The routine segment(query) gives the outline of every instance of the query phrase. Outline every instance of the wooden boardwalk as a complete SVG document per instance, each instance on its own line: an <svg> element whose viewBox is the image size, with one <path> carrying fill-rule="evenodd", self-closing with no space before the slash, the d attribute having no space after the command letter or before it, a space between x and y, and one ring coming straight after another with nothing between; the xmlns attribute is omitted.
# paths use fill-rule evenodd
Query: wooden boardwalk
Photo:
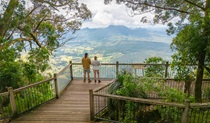
<svg viewBox="0 0 210 123"><path fill-rule="evenodd" d="M18 118L11 122L14 123L90 123L89 108L89 90L92 89L108 84L111 81L107 80L103 80L100 84L92 81L91 83L85 83L81 80L73 80L71 84L66 89L62 94L59 99L55 99L51 101L46 104L42 105L28 113L24 114Z"/></svg>

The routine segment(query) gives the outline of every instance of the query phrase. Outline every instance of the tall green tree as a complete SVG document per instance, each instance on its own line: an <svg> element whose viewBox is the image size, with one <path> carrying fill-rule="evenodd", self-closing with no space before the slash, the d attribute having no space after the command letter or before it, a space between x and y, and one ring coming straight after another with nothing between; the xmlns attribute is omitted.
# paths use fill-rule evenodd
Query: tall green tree
<svg viewBox="0 0 210 123"><path fill-rule="evenodd" d="M146 66L145 72L145 76L148 77L164 77L165 71L165 66L163 65L152 65L150 66ZM145 59L144 63L149 64L164 64L167 62L165 61L160 57L151 57L146 59Z"/></svg>
<svg viewBox="0 0 210 123"><path fill-rule="evenodd" d="M30 0L4 0L0 3L2 9L0 19L0 50L6 49L10 47L15 46L21 50L29 45L30 49L41 48L45 48L50 51L51 51L58 47L63 45L67 41L66 37L71 37L65 35L66 33L73 32L73 33L80 28L82 19L83 21L91 17L91 12L87 8L85 4L79 4L77 0Z"/></svg>
<svg viewBox="0 0 210 123"><path fill-rule="evenodd" d="M5 87L8 86L15 85L16 88L18 84L13 81L14 80L23 81L27 80L29 84L41 78L40 75L48 66L49 57L55 49L62 46L73 38L73 33L81 28L82 21L91 18L91 13L85 4L81 4L76 0L1 0L0 3L0 68L0 80L1 90L5 90ZM21 61L20 56L23 51L27 53L28 57L26 62ZM11 81L6 78L12 77ZM3 85L2 83L8 83ZM17 70L14 69L17 68Z"/></svg>
<svg viewBox="0 0 210 123"><path fill-rule="evenodd" d="M153 14L153 22L156 23L161 23L165 24L168 23L169 27L170 28L166 31L170 34L174 34L177 30L178 32L184 29L186 32L186 29L189 25L195 31L196 35L191 38L193 39L186 39L190 42L185 48L191 47L192 45L197 46L200 48L193 49L194 54L193 55L195 59L196 57L195 63L198 64L197 69L196 79L195 86L195 94L196 100L197 102L201 102L201 97L202 91L201 91L203 75L204 71L204 67L210 53L209 52L209 46L210 40L209 42L210 26L210 0L117 0L115 1L119 4L124 4L129 8L134 11L134 14L142 14L146 12L154 13ZM143 22L147 22L151 21L146 17L144 17L140 20ZM179 21L173 24L170 22L173 18L175 18ZM109 3L113 0L105 0L106 5L107 4ZM187 35L188 32L184 33ZM179 35L176 36L179 37Z"/></svg>

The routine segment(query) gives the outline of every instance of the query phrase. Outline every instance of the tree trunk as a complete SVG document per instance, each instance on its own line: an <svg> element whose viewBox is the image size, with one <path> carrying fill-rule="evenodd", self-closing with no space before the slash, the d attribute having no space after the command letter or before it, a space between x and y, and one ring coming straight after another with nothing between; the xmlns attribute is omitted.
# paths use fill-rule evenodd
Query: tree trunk
<svg viewBox="0 0 210 123"><path fill-rule="evenodd" d="M196 102L202 102L202 83L204 70L204 66L206 54L206 47L208 46L209 42L208 38L207 38L209 35L209 29L208 24L210 20L209 15L210 4L210 0L206 0L206 4L204 14L204 18L202 26L203 30L203 36L205 37L201 43L200 45L202 45L201 48L202 46L200 53L199 51L198 60L198 68L196 77L195 88L195 98Z"/></svg>
<svg viewBox="0 0 210 123"><path fill-rule="evenodd" d="M202 81L203 77L204 67L205 55L206 55L205 51L203 51L199 54L198 67L196 79L195 86L195 98L196 102L202 102Z"/></svg>
<svg viewBox="0 0 210 123"><path fill-rule="evenodd" d="M10 0L10 1L3 15L3 17L0 21L1 21L0 24L0 37L4 37L4 36L9 28L11 23L13 14L15 10L18 6L18 0Z"/></svg>

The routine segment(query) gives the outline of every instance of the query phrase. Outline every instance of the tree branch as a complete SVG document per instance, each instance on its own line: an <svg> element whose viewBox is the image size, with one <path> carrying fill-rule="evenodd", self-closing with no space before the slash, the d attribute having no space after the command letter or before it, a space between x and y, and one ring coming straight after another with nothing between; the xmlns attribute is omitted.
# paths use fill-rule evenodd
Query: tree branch
<svg viewBox="0 0 210 123"><path fill-rule="evenodd" d="M149 4L145 2L141 3L141 2L136 3L131 1L127 1L128 3L133 4L145 5L151 7L157 8L165 10L173 10L178 12L188 14L192 14L189 12L185 11L174 8L169 7L165 7L154 5Z"/></svg>
<svg viewBox="0 0 210 123"><path fill-rule="evenodd" d="M37 25L35 29L32 31L34 32L39 28L40 24L44 21L47 16L47 14L46 14Z"/></svg>
<svg viewBox="0 0 210 123"><path fill-rule="evenodd" d="M15 43L17 42L24 41L29 41L29 42L33 39L31 38L17 38L15 39L10 42L10 46Z"/></svg>
<svg viewBox="0 0 210 123"><path fill-rule="evenodd" d="M37 6L30 11L26 16L26 18L32 14L37 8L41 6L42 5L39 5Z"/></svg>
<svg viewBox="0 0 210 123"><path fill-rule="evenodd" d="M200 6L195 3L188 0L183 0L186 2L199 8L203 10L204 12L205 8L201 6Z"/></svg>
<svg viewBox="0 0 210 123"><path fill-rule="evenodd" d="M43 0L36 0L41 3L45 3L49 5L51 5L49 6L53 8L58 11L60 10L56 8L58 7L62 7L71 3L73 1L71 0L70 0L62 4L61 5L61 1L60 4L56 4L55 2L55 4L51 2Z"/></svg>
<svg viewBox="0 0 210 123"><path fill-rule="evenodd" d="M27 41L32 42L30 41L34 39L31 38L17 38L8 42L2 46L1 45L0 50L4 49L5 47L6 49L11 46L17 42L23 41Z"/></svg>
<svg viewBox="0 0 210 123"><path fill-rule="evenodd" d="M41 48L42 46L38 39L37 38L33 33L30 33L31 36L37 45Z"/></svg>
<svg viewBox="0 0 210 123"><path fill-rule="evenodd" d="M35 34L31 32L29 33L32 38L39 47L42 47L41 43L39 41L35 35ZM20 31L24 30L19 27L17 27Z"/></svg>
<svg viewBox="0 0 210 123"><path fill-rule="evenodd" d="M15 31L15 30L14 28L12 32L6 39L8 40L12 37Z"/></svg>

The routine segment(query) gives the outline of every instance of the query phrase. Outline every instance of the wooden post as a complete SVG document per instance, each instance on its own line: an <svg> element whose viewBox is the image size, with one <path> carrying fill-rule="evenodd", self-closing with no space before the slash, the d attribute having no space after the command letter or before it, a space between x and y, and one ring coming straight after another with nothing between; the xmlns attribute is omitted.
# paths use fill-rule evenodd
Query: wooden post
<svg viewBox="0 0 210 123"><path fill-rule="evenodd" d="M56 98L59 98L60 97L58 88L57 75L58 74L54 74L54 77L55 89Z"/></svg>
<svg viewBox="0 0 210 123"><path fill-rule="evenodd" d="M168 68L169 64L170 63L166 62L165 69L165 78L169 77L168 76Z"/></svg>
<svg viewBox="0 0 210 123"><path fill-rule="evenodd" d="M71 63L70 68L70 72L71 80L73 80L73 70L72 65L72 61L70 61L70 65Z"/></svg>
<svg viewBox="0 0 210 123"><path fill-rule="evenodd" d="M93 90L89 90L89 95L90 109L90 120L93 121L94 119L94 99Z"/></svg>
<svg viewBox="0 0 210 123"><path fill-rule="evenodd" d="M116 79L117 77L117 76L119 72L119 63L120 62L116 61Z"/></svg>
<svg viewBox="0 0 210 123"><path fill-rule="evenodd" d="M187 100L185 102L185 108L182 114L181 123L189 123L189 114L190 106L190 102L191 101Z"/></svg>
<svg viewBox="0 0 210 123"><path fill-rule="evenodd" d="M7 89L8 89L10 100L12 111L14 115L17 113L15 99L13 89L12 87L8 87Z"/></svg>

